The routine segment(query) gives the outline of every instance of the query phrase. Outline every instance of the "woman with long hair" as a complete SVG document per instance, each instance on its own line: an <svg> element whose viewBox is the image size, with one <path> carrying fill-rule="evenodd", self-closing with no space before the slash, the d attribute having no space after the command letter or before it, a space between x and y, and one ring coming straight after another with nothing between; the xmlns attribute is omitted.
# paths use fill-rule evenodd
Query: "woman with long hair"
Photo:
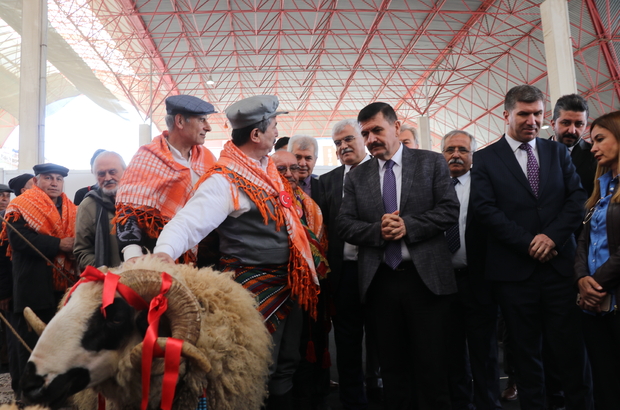
<svg viewBox="0 0 620 410"><path fill-rule="evenodd" d="M584 312L583 319L584 335L593 373L594 395L597 410L608 409L617 409L620 404L620 372L617 368L620 364L620 315L617 311L620 294L620 189L618 181L620 158L620 110L599 117L591 125L592 152L598 162L594 190L586 205L588 211L584 220L584 228L579 239L575 269L576 280L579 292L578 303Z"/></svg>

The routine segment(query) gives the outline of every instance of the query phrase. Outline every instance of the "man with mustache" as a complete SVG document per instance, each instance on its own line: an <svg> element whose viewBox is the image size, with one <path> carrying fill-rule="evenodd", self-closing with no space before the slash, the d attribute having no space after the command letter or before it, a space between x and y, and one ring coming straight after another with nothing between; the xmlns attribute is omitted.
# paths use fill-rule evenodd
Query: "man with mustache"
<svg viewBox="0 0 620 410"><path fill-rule="evenodd" d="M400 123L393 108L386 103L376 102L364 107L358 115L362 136L370 153L374 158L360 165L347 175L344 185L344 197L336 220L337 232L342 240L358 246L358 271L360 298L368 315L368 319L376 332L385 399L384 407L391 410L419 408L438 410L451 408L449 389L446 351L450 318L450 299L457 289L444 231L458 222L459 206L457 197L449 178L448 166L441 154L425 150L406 149L399 140Z"/></svg>
<svg viewBox="0 0 620 410"><path fill-rule="evenodd" d="M143 247L152 251L163 228L186 203L191 198L194 186L200 177L206 173L215 162L215 157L204 145L206 134L212 130L207 116L216 112L213 105L196 97L188 95L175 95L167 98L165 102L167 114L165 120L168 129L150 143L141 147L131 160L120 184L117 196L115 223L119 245L125 261L143 255ZM188 250L181 258L184 263L197 262L197 248Z"/></svg>
<svg viewBox="0 0 620 410"><path fill-rule="evenodd" d="M98 188L88 192L78 209L76 224L76 237L74 247L74 251L80 270L85 269L88 265L98 267L103 265L111 267L117 266L121 263L120 252L116 235L112 233L112 220L115 214L115 202L118 186L126 167L125 163L120 155L115 152L105 151L97 156L93 164L93 172L96 176Z"/></svg>
<svg viewBox="0 0 620 410"><path fill-rule="evenodd" d="M338 234L336 227L336 220L342 203L344 182L350 171L371 158L366 152L360 126L356 119L348 119L337 122L332 129L332 136L339 159L343 165L321 176L319 180L321 202L320 204L328 231L328 248L327 255L331 270L330 281L335 313L332 319L337 353L337 366L339 378L339 394L343 409L350 410L360 410L368 408L368 400L364 385L363 352L364 325L365 321L359 295L357 255L357 247L343 241Z"/></svg>
<svg viewBox="0 0 620 410"><path fill-rule="evenodd" d="M571 94L560 97L555 105L551 122L555 136L556 141L562 143L567 146L577 173L581 179L581 183L588 195L591 195L594 185L594 179L597 163L591 151L592 145L581 138L587 127L588 121L588 108L587 101L582 97L576 94Z"/></svg>
<svg viewBox="0 0 620 410"><path fill-rule="evenodd" d="M497 305L491 297L490 283L484 278L480 262L484 257L484 247L479 246L485 239L469 205L472 158L477 146L475 138L466 131L455 130L446 134L442 139L442 152L448 164L451 180L454 185L460 204L459 222L447 230L446 235L452 256L452 262L458 289L457 297L453 300L449 363L453 367L450 376L452 408L457 409L497 410L502 408L500 403L497 328Z"/></svg>
<svg viewBox="0 0 620 410"><path fill-rule="evenodd" d="M566 409L593 410L592 387L587 368L587 360L579 320L580 311L575 303L575 289L573 285L573 269L576 245L574 233L582 220L586 196L565 145L537 138L544 117L545 97L539 89L528 84L512 87L506 94L504 116L507 126L507 133L496 142L474 154L471 181L470 207L486 231L485 277L491 281L494 295L500 306L505 321L514 362L515 375L522 409L545 409L544 365L542 359L542 345L543 333L552 348L566 396Z"/></svg>

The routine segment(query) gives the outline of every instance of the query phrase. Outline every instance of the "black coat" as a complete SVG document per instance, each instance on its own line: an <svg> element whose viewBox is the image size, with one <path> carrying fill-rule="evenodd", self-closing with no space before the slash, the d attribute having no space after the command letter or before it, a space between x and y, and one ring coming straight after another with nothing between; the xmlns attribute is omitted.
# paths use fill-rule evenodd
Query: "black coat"
<svg viewBox="0 0 620 410"><path fill-rule="evenodd" d="M7 227L9 240L12 250L13 274L13 290L14 312L19 313L27 306L34 310L56 308L56 301L53 288L53 268L22 239L11 229ZM49 259L53 260L60 250L60 238L38 233L28 227L24 219L21 217L11 224L29 241Z"/></svg>

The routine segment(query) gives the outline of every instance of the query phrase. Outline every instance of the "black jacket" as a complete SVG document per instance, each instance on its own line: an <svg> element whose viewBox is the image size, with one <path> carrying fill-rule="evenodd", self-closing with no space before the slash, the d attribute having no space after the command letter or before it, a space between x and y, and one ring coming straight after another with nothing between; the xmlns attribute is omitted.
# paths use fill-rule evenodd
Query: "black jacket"
<svg viewBox="0 0 620 410"><path fill-rule="evenodd" d="M597 269L593 276L594 280L606 291L615 291L616 297L620 296L620 204L616 203L610 203L608 207L606 220L607 224L607 236L610 255L609 259ZM575 283L581 278L590 274L588 266L588 253L590 241L590 221L585 226L580 235L576 254L575 271Z"/></svg>

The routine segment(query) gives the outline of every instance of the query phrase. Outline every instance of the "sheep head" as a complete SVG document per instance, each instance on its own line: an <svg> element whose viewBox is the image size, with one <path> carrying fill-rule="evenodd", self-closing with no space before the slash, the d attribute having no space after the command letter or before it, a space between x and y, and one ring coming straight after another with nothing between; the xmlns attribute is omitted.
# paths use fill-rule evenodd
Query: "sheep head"
<svg viewBox="0 0 620 410"><path fill-rule="evenodd" d="M69 396L88 387L95 387L115 378L121 361L137 362L131 359L132 351L139 351L147 326L147 310L136 310L117 292L111 304L102 310L103 281L93 281L80 284L71 295L69 300L45 328L29 360L21 381L22 390L26 399L33 403L48 405L53 408L61 407ZM201 313L198 301L184 285L174 279L166 295L168 306L159 328L159 336L165 337L170 336L184 341L186 356L193 357L203 369L210 367L207 360L192 348L200 334ZM122 273L120 283L126 285L148 303L160 293L162 280L160 272L144 270L130 270Z"/></svg>

